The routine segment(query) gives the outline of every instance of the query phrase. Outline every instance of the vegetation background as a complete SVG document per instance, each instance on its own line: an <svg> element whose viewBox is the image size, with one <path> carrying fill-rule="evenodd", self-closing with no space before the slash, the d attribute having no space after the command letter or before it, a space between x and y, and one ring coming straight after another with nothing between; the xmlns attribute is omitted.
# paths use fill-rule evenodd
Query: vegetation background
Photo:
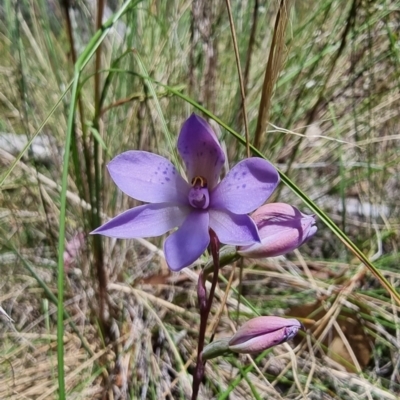
<svg viewBox="0 0 400 400"><path fill-rule="evenodd" d="M400 395L400 334L398 298L387 292L399 287L400 182L399 111L400 89L400 2L395 0L245 1L168 0L110 1L1 0L0 5L0 320L0 399L189 399L199 320L196 299L196 282L200 266L175 274L169 272L162 255L162 240L113 240L87 235L95 226L137 203L119 192L104 169L109 160L128 148L152 151L178 162L174 145L183 122L193 110L225 124L213 123L227 151L231 165L246 156L246 149L229 130L245 135L246 115L251 143L284 173L284 182L271 200L290 203L319 216L319 232L299 250L285 257L254 261L224 267L221 274L208 333L217 337L230 336L242 322L256 315L285 315L301 319L308 330L294 341L255 356L221 357L208 362L200 399L397 399ZM230 4L237 46L236 54L227 4ZM235 55L239 54L243 83L241 91ZM351 242L376 266L363 262ZM246 94L244 113L241 93ZM317 207L329 215L341 231Z"/></svg>

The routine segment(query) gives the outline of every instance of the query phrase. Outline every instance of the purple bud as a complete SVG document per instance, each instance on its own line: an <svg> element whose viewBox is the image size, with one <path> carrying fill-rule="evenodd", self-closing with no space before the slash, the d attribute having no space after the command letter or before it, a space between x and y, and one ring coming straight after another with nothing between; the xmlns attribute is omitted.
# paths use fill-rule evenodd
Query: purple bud
<svg viewBox="0 0 400 400"><path fill-rule="evenodd" d="M240 329L236 333L229 341L229 350L238 353L254 353L262 351L292 339L302 327L301 323L295 319L288 319L272 316L261 316L250 320L242 325Z"/></svg>
<svg viewBox="0 0 400 400"><path fill-rule="evenodd" d="M204 312L206 308L207 304L207 292L204 278L204 274L202 270L199 275L197 287L197 291L199 306L200 312Z"/></svg>
<svg viewBox="0 0 400 400"><path fill-rule="evenodd" d="M300 246L318 230L315 224L315 217L312 215L307 215L302 213L296 208L288 204L282 203L272 203L259 207L251 216L257 226L261 242L246 246L239 247L238 252L241 256L254 258L273 257L282 255L295 249Z"/></svg>

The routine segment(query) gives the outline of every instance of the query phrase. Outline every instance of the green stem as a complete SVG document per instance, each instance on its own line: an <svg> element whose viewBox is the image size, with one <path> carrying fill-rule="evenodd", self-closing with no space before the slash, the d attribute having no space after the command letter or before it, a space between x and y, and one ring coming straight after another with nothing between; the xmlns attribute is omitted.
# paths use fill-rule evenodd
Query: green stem
<svg viewBox="0 0 400 400"><path fill-rule="evenodd" d="M63 304L64 298L64 266L63 255L65 247L65 227L67 196L66 198L68 179L68 169L70 154L71 140L73 136L75 113L77 102L79 95L79 85L81 73L101 44L110 29L113 25L133 3L133 0L128 0L122 6L94 35L85 49L76 62L74 70L74 79L72 84L70 108L68 118L63 165L60 213L58 252L58 297L57 301L58 305L57 320L57 342L58 374L59 400L65 400L64 361L64 345L63 341L64 331L64 308Z"/></svg>

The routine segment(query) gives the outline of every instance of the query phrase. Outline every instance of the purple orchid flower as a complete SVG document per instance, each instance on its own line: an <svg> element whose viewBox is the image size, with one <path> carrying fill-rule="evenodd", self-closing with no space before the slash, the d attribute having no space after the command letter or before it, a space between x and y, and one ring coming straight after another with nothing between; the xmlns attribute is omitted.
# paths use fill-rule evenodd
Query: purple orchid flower
<svg viewBox="0 0 400 400"><path fill-rule="evenodd" d="M238 353L252 353L259 352L292 339L297 333L300 328L302 328L302 324L297 319L286 319L281 317L271 316L260 316L252 319L243 324L229 342L229 350Z"/></svg>
<svg viewBox="0 0 400 400"><path fill-rule="evenodd" d="M274 257L285 254L299 247L317 232L317 228L314 215L307 215L300 212L296 207L283 203L270 203L262 206L255 211L251 216L257 226L259 234L261 239L261 243L255 243L251 245L239 247L238 252L243 257L257 258Z"/></svg>
<svg viewBox="0 0 400 400"><path fill-rule="evenodd" d="M185 164L189 183L184 180L170 161L158 155L143 151L127 151L114 158L107 167L113 180L124 193L138 200L149 203L126 211L112 219L91 233L126 239L159 236L174 228L179 227L165 240L164 249L167 262L171 270L178 271L191 264L205 251L210 241L209 229L213 230L221 243L240 246L250 245L260 240L257 228L253 220L247 215L265 202L279 183L279 176L275 168L266 160L259 158L251 158L242 161L232 168L223 180L219 182L220 173L225 160L225 155L213 131L206 121L193 113L184 123L178 139L178 151Z"/></svg>

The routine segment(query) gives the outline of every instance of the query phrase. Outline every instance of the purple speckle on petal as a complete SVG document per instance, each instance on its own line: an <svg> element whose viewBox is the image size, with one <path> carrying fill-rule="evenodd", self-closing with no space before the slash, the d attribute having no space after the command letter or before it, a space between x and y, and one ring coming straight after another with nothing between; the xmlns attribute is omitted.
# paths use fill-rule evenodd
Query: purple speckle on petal
<svg viewBox="0 0 400 400"><path fill-rule="evenodd" d="M245 189L246 188L246 184L242 184L242 188Z"/></svg>

